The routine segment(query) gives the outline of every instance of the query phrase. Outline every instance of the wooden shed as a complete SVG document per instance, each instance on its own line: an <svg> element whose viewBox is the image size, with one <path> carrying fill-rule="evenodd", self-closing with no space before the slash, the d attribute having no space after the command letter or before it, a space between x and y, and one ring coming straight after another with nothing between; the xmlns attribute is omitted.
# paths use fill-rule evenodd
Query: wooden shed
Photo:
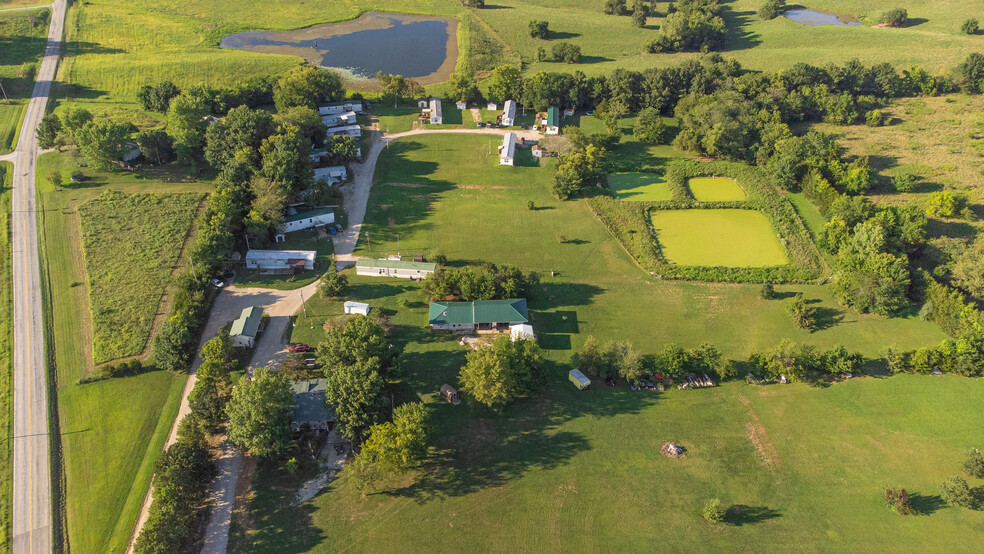
<svg viewBox="0 0 984 554"><path fill-rule="evenodd" d="M572 369L569 373L569 380L580 390L584 390L588 388L591 382L579 369Z"/></svg>
<svg viewBox="0 0 984 554"><path fill-rule="evenodd" d="M443 384L440 389L440 394L441 398L450 403L454 405L458 405L460 403L460 399L457 390L447 384Z"/></svg>

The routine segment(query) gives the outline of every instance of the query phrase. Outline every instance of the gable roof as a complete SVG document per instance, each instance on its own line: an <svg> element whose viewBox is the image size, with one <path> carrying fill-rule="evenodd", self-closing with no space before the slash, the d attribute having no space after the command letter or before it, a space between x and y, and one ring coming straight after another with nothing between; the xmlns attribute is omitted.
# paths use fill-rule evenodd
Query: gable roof
<svg viewBox="0 0 984 554"><path fill-rule="evenodd" d="M380 268L395 269L403 269L432 272L436 271L436 263L419 262L396 260L374 259L360 259L356 261L356 267Z"/></svg>
<svg viewBox="0 0 984 554"><path fill-rule="evenodd" d="M243 309L240 317L234 321L230 330L230 336L243 336L255 338L261 321L262 311L259 307L252 306Z"/></svg>
<svg viewBox="0 0 984 554"><path fill-rule="evenodd" d="M547 109L547 122L548 126L554 127L558 127L560 123L560 112L558 107L552 106Z"/></svg>
<svg viewBox="0 0 984 554"><path fill-rule="evenodd" d="M528 316L527 303L525 299L507 299L505 300L478 300L470 302L431 302L429 312L429 324L475 324L484 323L527 322Z"/></svg>
<svg viewBox="0 0 984 554"><path fill-rule="evenodd" d="M291 386L294 404L292 420L296 422L325 421L334 421L335 417L332 409L326 405L325 397L326 385L326 378L302 380L294 381Z"/></svg>
<svg viewBox="0 0 984 554"><path fill-rule="evenodd" d="M320 208L322 209L300 212L285 217L284 222L288 223L304 219L317 217L329 214L333 214L333 208Z"/></svg>

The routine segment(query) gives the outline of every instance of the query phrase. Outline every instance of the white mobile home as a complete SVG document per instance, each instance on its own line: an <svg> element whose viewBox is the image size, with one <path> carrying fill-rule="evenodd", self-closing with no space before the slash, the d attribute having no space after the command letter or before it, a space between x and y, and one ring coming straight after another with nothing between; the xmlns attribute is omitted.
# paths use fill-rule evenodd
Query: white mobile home
<svg viewBox="0 0 984 554"><path fill-rule="evenodd" d="M517 106L515 100L506 100L502 114L501 121L501 125L506 126L511 126L515 125Z"/></svg>
<svg viewBox="0 0 984 554"><path fill-rule="evenodd" d="M364 106L361 100L351 100L347 101L329 103L318 108L321 116L340 114L346 112L354 112L358 114L364 114Z"/></svg>
<svg viewBox="0 0 984 554"><path fill-rule="evenodd" d="M368 316L371 309L369 304L351 301L346 301L344 304L344 313L351 315L361 315Z"/></svg>
<svg viewBox="0 0 984 554"><path fill-rule="evenodd" d="M313 270L316 256L316 251L286 250L262 250L250 249L246 255L246 265L247 269L280 270Z"/></svg>
<svg viewBox="0 0 984 554"><path fill-rule="evenodd" d="M287 216L280 228L281 233L292 232L315 227L321 225L331 225L335 223L335 216L332 208L324 208L316 210L301 212Z"/></svg>
<svg viewBox="0 0 984 554"><path fill-rule="evenodd" d="M347 171L345 166L330 166L332 167L314 168L314 177L315 181L324 180L333 184L345 180L347 177Z"/></svg>
<svg viewBox="0 0 984 554"><path fill-rule="evenodd" d="M328 137L344 135L356 138L361 137L361 127L358 125L345 125L347 126L332 127L327 129L327 135Z"/></svg>
<svg viewBox="0 0 984 554"><path fill-rule="evenodd" d="M431 98L429 105L429 120L431 124L439 125L443 123L442 108L442 101L438 98Z"/></svg>
<svg viewBox="0 0 984 554"><path fill-rule="evenodd" d="M361 259L356 261L356 271L357 275L391 277L413 279L421 279L425 278L436 271L436 264L432 263L378 259Z"/></svg>
<svg viewBox="0 0 984 554"><path fill-rule="evenodd" d="M503 143L499 148L500 165L514 166L516 133L509 132L504 135Z"/></svg>
<svg viewBox="0 0 984 554"><path fill-rule="evenodd" d="M356 124L356 116L355 112L350 111L341 113L322 116L322 122L327 127L334 127L346 125L352 125Z"/></svg>

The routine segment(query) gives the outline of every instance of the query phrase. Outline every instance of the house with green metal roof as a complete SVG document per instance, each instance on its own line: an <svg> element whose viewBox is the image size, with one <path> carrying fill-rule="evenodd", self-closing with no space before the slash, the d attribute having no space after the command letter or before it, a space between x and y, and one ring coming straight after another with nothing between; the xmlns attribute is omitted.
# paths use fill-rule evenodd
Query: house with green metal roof
<svg viewBox="0 0 984 554"><path fill-rule="evenodd" d="M243 309L239 318L234 321L230 330L230 338L233 345L237 347L251 348L255 345L255 341L262 321L262 311L260 307L252 306Z"/></svg>
<svg viewBox="0 0 984 554"><path fill-rule="evenodd" d="M547 111L546 126L546 134L556 135L560 133L560 109L555 106L550 106Z"/></svg>
<svg viewBox="0 0 984 554"><path fill-rule="evenodd" d="M431 302L429 310L429 324L433 330L446 330L456 332L509 332L510 325L527 323L529 318L526 299L507 299L505 300L479 300L468 302Z"/></svg>
<svg viewBox="0 0 984 554"><path fill-rule="evenodd" d="M358 259L356 263L356 275L404 278L418 280L425 278L436 271L436 264L423 262L404 260L374 259Z"/></svg>
<svg viewBox="0 0 984 554"><path fill-rule="evenodd" d="M332 409L326 405L326 378L293 381L291 386L293 397L292 428L295 432L306 426L308 428L330 430L335 422L335 415Z"/></svg>

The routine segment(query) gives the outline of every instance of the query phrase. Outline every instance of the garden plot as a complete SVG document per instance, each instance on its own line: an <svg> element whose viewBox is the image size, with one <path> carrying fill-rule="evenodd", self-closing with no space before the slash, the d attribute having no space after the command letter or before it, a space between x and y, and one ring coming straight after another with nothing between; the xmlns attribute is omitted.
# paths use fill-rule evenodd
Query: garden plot
<svg viewBox="0 0 984 554"><path fill-rule="evenodd" d="M745 193L739 185L732 179L720 177L697 177L689 179L688 184L691 192L696 200L703 202L734 201L742 201L746 199Z"/></svg>
<svg viewBox="0 0 984 554"><path fill-rule="evenodd" d="M672 193L668 185L662 176L649 173L617 173L608 176L608 182L613 191L619 199L633 201L667 201L672 199Z"/></svg>
<svg viewBox="0 0 984 554"><path fill-rule="evenodd" d="M767 218L758 211L739 209L689 209L685 210L655 210L651 212L651 218L658 242L667 261L680 265L701 266L749 267L764 267L782 265L788 261L781 245Z"/></svg>

